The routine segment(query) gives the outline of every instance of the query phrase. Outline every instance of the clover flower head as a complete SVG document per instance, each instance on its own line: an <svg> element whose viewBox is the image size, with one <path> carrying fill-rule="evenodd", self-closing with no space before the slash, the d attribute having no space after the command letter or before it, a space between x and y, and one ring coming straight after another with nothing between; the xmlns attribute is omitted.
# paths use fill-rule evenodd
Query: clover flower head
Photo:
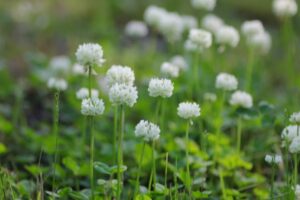
<svg viewBox="0 0 300 200"><path fill-rule="evenodd" d="M263 55L268 53L270 51L272 44L272 42L270 34L268 32L264 31L265 32L261 32L252 36L248 37L247 42L248 45L252 47L259 53L263 54Z"/></svg>
<svg viewBox="0 0 300 200"><path fill-rule="evenodd" d="M280 155L271 155L267 154L265 157L265 161L270 164L274 164L272 163L277 164L282 163L282 156Z"/></svg>
<svg viewBox="0 0 300 200"><path fill-rule="evenodd" d="M88 88L83 88L79 89L76 93L76 98L79 99L85 99L89 97L89 92ZM94 89L93 90L92 88L91 93L92 98L98 98L99 94L98 90Z"/></svg>
<svg viewBox="0 0 300 200"><path fill-rule="evenodd" d="M96 66L101 67L105 61L105 60L103 57L103 51L102 47L98 44L90 43L85 43L81 45L80 44L75 54L77 59L77 62L83 66L85 67L92 66L90 67L94 67Z"/></svg>
<svg viewBox="0 0 300 200"><path fill-rule="evenodd" d="M141 120L136 126L135 129L135 133L136 137L140 137L144 139L145 141L150 142L148 141L153 141L159 139L160 135L160 128L155 124L145 120Z"/></svg>
<svg viewBox="0 0 300 200"><path fill-rule="evenodd" d="M50 61L50 65L49 63L51 69L56 72L61 73L67 74L69 71L71 64L71 63L70 59L66 56L57 56L53 57Z"/></svg>
<svg viewBox="0 0 300 200"><path fill-rule="evenodd" d="M297 14L298 8L297 4L295 0L274 0L273 3L273 11L276 16L280 18L289 17L295 16Z"/></svg>
<svg viewBox="0 0 300 200"><path fill-rule="evenodd" d="M130 85L115 83L109 90L109 98L110 102L114 105L126 105L130 107L132 107L136 102L138 97L138 93L136 87Z"/></svg>
<svg viewBox="0 0 300 200"><path fill-rule="evenodd" d="M292 141L290 145L289 144L289 149L290 153L299 153L300 151L300 136L296 136Z"/></svg>
<svg viewBox="0 0 300 200"><path fill-rule="evenodd" d="M131 37L135 37L140 38L145 37L148 33L148 28L144 22L138 21L131 21L126 24L125 31L126 35L130 36Z"/></svg>
<svg viewBox="0 0 300 200"><path fill-rule="evenodd" d="M240 38L239 33L234 27L230 26L223 26L217 31L216 36L216 42L220 44L221 45L229 46L234 48L235 47L238 45Z"/></svg>
<svg viewBox="0 0 300 200"><path fill-rule="evenodd" d="M48 88L53 89L60 91L62 91L66 90L68 86L67 82L63 79L61 78L57 78L53 77L49 79L47 83Z"/></svg>
<svg viewBox="0 0 300 200"><path fill-rule="evenodd" d="M247 37L250 37L254 35L259 34L263 32L264 32L264 27L261 21L259 20L249 20L251 21L246 21L242 24L241 29L242 33Z"/></svg>
<svg viewBox="0 0 300 200"><path fill-rule="evenodd" d="M135 78L135 76L133 71L130 67L126 66L114 65L107 71L106 76L107 82L109 87L110 87L117 83L120 84L125 84L131 86L133 85Z"/></svg>
<svg viewBox="0 0 300 200"><path fill-rule="evenodd" d="M150 96L155 97L160 97L158 96L165 98L171 97L174 89L173 83L168 79L162 79L154 78L150 80L148 90Z"/></svg>
<svg viewBox="0 0 300 200"><path fill-rule="evenodd" d="M192 6L196 9L202 9L206 10L211 11L215 8L216 4L216 0L191 0L191 2Z"/></svg>
<svg viewBox="0 0 300 200"><path fill-rule="evenodd" d="M184 57L179 55L175 55L175 56L171 58L170 63L171 63L176 66L179 67L180 70L186 71L188 68L188 64Z"/></svg>
<svg viewBox="0 0 300 200"><path fill-rule="evenodd" d="M197 117L200 116L200 107L197 103L187 102L183 102L178 105L177 112L178 116L185 119L192 119Z"/></svg>
<svg viewBox="0 0 300 200"><path fill-rule="evenodd" d="M103 100L96 97L91 97L93 98L87 98L82 100L81 108L81 112L83 115L90 116L95 116L103 114L105 108Z"/></svg>
<svg viewBox="0 0 300 200"><path fill-rule="evenodd" d="M148 7L147 8L144 13L144 18L145 22L151 26L158 27L160 23L160 20L166 15L167 11L165 9L155 6L152 5Z"/></svg>
<svg viewBox="0 0 300 200"><path fill-rule="evenodd" d="M281 137L284 141L285 142L289 143L295 138L299 135L300 137L300 127L299 127L296 125L290 125L286 127L282 130ZM299 134L298 132L299 130Z"/></svg>
<svg viewBox="0 0 300 200"><path fill-rule="evenodd" d="M179 67L169 62L164 62L161 66L161 72L162 74L168 76L166 77L177 78L179 75L179 69L180 71Z"/></svg>
<svg viewBox="0 0 300 200"><path fill-rule="evenodd" d="M289 119L290 122L296 124L300 124L300 112L296 112L292 114Z"/></svg>
<svg viewBox="0 0 300 200"><path fill-rule="evenodd" d="M242 91L235 91L231 96L230 100L230 104L234 106L239 106L245 108L251 108L253 105L253 100L251 95L246 92Z"/></svg>
<svg viewBox="0 0 300 200"><path fill-rule="evenodd" d="M219 73L221 74L217 74L219 75L217 76L215 85L217 89L222 89L227 91L231 91L237 89L238 83L238 82L235 76L232 75L227 73Z"/></svg>
<svg viewBox="0 0 300 200"><path fill-rule="evenodd" d="M215 35L216 35L217 32L223 25L224 27L224 23L222 19L215 15L211 14L207 14L202 20L201 24L204 29L209 31Z"/></svg>
<svg viewBox="0 0 300 200"><path fill-rule="evenodd" d="M209 32L202 29L191 29L189 33L189 35L188 39L193 43L200 49L205 49L209 48L212 44L212 34Z"/></svg>

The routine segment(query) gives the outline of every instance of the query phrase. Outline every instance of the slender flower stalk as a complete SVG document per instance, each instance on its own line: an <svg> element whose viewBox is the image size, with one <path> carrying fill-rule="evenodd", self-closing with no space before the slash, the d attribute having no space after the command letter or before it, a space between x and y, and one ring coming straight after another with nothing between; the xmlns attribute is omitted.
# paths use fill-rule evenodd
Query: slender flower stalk
<svg viewBox="0 0 300 200"><path fill-rule="evenodd" d="M90 199L94 200L95 199L94 188L94 156L94 133L93 129L94 125L94 117L90 116L87 116L88 120L89 126L88 124L89 129L90 139L90 178L91 192L92 198Z"/></svg>
<svg viewBox="0 0 300 200"><path fill-rule="evenodd" d="M117 147L116 146L117 142L118 126L118 114L119 116L118 110L118 106L115 106L114 115L114 129L113 144L113 162L116 163L117 161L117 156L116 151Z"/></svg>
<svg viewBox="0 0 300 200"><path fill-rule="evenodd" d="M187 185L189 197L191 197L191 181L190 172L189 155L189 133L190 123L192 122L188 121L186 127L185 141L186 157L186 181L185 181Z"/></svg>
<svg viewBox="0 0 300 200"><path fill-rule="evenodd" d="M60 94L59 90L57 90L54 95L54 104L53 121L53 134L55 138L55 148L54 161L53 174L52 191L54 193L56 189L55 180L56 182L56 167L58 158L59 144L58 145L59 139L58 131L59 117L59 98Z"/></svg>
<svg viewBox="0 0 300 200"><path fill-rule="evenodd" d="M242 129L242 117L240 116L238 117L237 126L237 152L240 153L241 145Z"/></svg>
<svg viewBox="0 0 300 200"><path fill-rule="evenodd" d="M152 141L152 168L153 180L153 184L152 188L153 186L153 191L156 191L156 164L155 149L155 141Z"/></svg>
<svg viewBox="0 0 300 200"><path fill-rule="evenodd" d="M166 154L165 164L166 162L165 167L165 178L164 182L165 188L169 187L167 186L168 172L168 151Z"/></svg>
<svg viewBox="0 0 300 200"><path fill-rule="evenodd" d="M269 199L274 199L274 194L275 196L274 192L274 188L275 176L275 166L276 166L275 162L272 162L272 172L270 173L272 173L271 177L272 175L271 180L271 193L270 197L272 197Z"/></svg>
<svg viewBox="0 0 300 200"><path fill-rule="evenodd" d="M135 192L134 196L135 198L137 194L138 194L140 182L140 178L141 168L143 161L144 153L146 142L143 142L142 147L141 155L138 166L138 171L135 187Z"/></svg>
<svg viewBox="0 0 300 200"><path fill-rule="evenodd" d="M217 101L218 103L218 111L217 124L216 131L218 137L220 135L223 122L223 120L221 119L223 119L222 115L225 102L226 91L224 89L221 93L221 95L219 101Z"/></svg>
<svg viewBox="0 0 300 200"><path fill-rule="evenodd" d="M121 198L122 189L123 177L121 170L121 169L123 165L123 138L124 134L125 116L125 109L123 105L121 105L120 111L121 109L121 114L120 129L118 137L118 170L117 174L118 178L117 195L117 200L120 200Z"/></svg>

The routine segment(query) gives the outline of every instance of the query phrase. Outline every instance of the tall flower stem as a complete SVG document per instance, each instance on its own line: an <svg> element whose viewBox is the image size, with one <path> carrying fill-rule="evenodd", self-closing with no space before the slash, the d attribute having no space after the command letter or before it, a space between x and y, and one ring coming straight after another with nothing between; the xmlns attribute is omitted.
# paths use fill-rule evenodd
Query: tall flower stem
<svg viewBox="0 0 300 200"><path fill-rule="evenodd" d="M226 190L226 188L224 178L223 172L220 168L219 170L219 174L221 187L222 195L223 199L227 199Z"/></svg>
<svg viewBox="0 0 300 200"><path fill-rule="evenodd" d="M94 119L92 116L88 116L89 129L90 139L90 177L91 193L91 199L93 200L95 199L94 190L94 159L94 133L93 129Z"/></svg>
<svg viewBox="0 0 300 200"><path fill-rule="evenodd" d="M189 156L189 148L188 150L189 144L188 146L189 142L189 135L190 121L188 121L187 123L186 130L185 139L186 159L186 185L188 190L189 196L190 198L191 196L191 180L190 173Z"/></svg>
<svg viewBox="0 0 300 200"><path fill-rule="evenodd" d="M298 157L296 152L294 155L294 186L296 187L298 180Z"/></svg>
<svg viewBox="0 0 300 200"><path fill-rule="evenodd" d="M117 162L116 147L117 140L118 128L118 106L116 106L114 110L114 129L113 144L113 162L115 163Z"/></svg>
<svg viewBox="0 0 300 200"><path fill-rule="evenodd" d="M152 153L151 151L152 166L151 173L148 186L148 190L151 191L151 186L153 187L153 191L157 190L156 189L156 165L155 150L155 141L152 141Z"/></svg>
<svg viewBox="0 0 300 200"><path fill-rule="evenodd" d="M125 114L125 109L123 105L121 105L121 123L120 130L118 138L118 170L117 174L118 178L117 197L117 200L119 200L121 199L122 187L122 175L121 168L123 165L123 140L124 132Z"/></svg>
<svg viewBox="0 0 300 200"><path fill-rule="evenodd" d="M219 109L218 110L217 125L216 130L217 136L219 136L221 132L222 124L223 123L222 116L225 100L225 96L226 92L224 89L221 94L220 99L218 102L219 105L218 106Z"/></svg>
<svg viewBox="0 0 300 200"><path fill-rule="evenodd" d="M251 92L252 82L253 70L254 66L255 52L253 48L250 48L249 50L248 61L246 71L246 76L245 91L250 92Z"/></svg>
<svg viewBox="0 0 300 200"><path fill-rule="evenodd" d="M241 145L242 128L242 117L240 116L238 117L237 126L237 152L240 153Z"/></svg>
<svg viewBox="0 0 300 200"><path fill-rule="evenodd" d="M139 183L140 179L141 168L142 164L144 155L145 145L147 143L143 142L141 155L138 165L138 171L135 187L135 192L134 196L135 198L137 194L139 189L140 181Z"/></svg>
<svg viewBox="0 0 300 200"><path fill-rule="evenodd" d="M59 138L58 133L59 115L59 98L60 92L58 91L56 91L54 95L54 104L53 121L53 134L55 138L55 147L54 160L53 175L52 188L52 192L54 193L56 189L55 183L56 179L56 168L58 157L59 146L58 142ZM55 200L55 195L54 198Z"/></svg>
<svg viewBox="0 0 300 200"><path fill-rule="evenodd" d="M167 187L167 180L168 176L167 178L168 174L168 152L166 153L166 157L165 164L166 162L165 167L165 178L164 183L166 189Z"/></svg>
<svg viewBox="0 0 300 200"><path fill-rule="evenodd" d="M275 174L275 164L276 163L272 162L272 170L271 174L272 172L271 185L271 193L270 197L272 197L269 199L273 199L274 197L274 188Z"/></svg>

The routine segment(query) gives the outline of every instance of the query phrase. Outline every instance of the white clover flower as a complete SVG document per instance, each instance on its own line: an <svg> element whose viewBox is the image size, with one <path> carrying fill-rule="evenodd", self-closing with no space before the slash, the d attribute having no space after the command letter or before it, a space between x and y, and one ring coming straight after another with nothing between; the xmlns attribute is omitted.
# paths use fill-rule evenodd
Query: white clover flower
<svg viewBox="0 0 300 200"><path fill-rule="evenodd" d="M282 18L287 17L291 17L296 15L298 10L298 8L297 4L295 0L274 0L273 3L273 11L276 16Z"/></svg>
<svg viewBox="0 0 300 200"><path fill-rule="evenodd" d="M294 138L291 143L289 147L290 154L291 153L299 153L300 151L300 136L298 136Z"/></svg>
<svg viewBox="0 0 300 200"><path fill-rule="evenodd" d="M150 96L155 97L159 97L159 96L164 98L171 97L174 89L173 83L168 79L162 79L154 78L150 80L148 90Z"/></svg>
<svg viewBox="0 0 300 200"><path fill-rule="evenodd" d="M179 67L173 64L168 62L164 62L161 66L161 70L160 68L162 74L166 75L168 77L177 78L179 75L179 69L180 71Z"/></svg>
<svg viewBox="0 0 300 200"><path fill-rule="evenodd" d="M86 74L86 72L84 66L81 65L77 63L76 62L73 66L73 70L72 70L75 75L82 75Z"/></svg>
<svg viewBox="0 0 300 200"><path fill-rule="evenodd" d="M295 138L295 137L300 136L300 127L299 127L296 125L290 125L286 127L285 127L282 132L281 134L281 138L285 141L289 143ZM298 132L299 129L299 134Z"/></svg>
<svg viewBox="0 0 300 200"><path fill-rule="evenodd" d="M82 99L80 100L84 99L89 98L89 92L88 88L83 88L79 89L76 93L76 98L78 99ZM98 90L94 89L93 90L92 88L91 93L92 98L98 98L99 94Z"/></svg>
<svg viewBox="0 0 300 200"><path fill-rule="evenodd" d="M219 73L221 74L217 74L219 75L217 76L215 85L217 89L222 89L227 91L231 91L237 89L238 83L238 82L235 76L234 76L230 74L224 73Z"/></svg>
<svg viewBox="0 0 300 200"><path fill-rule="evenodd" d="M103 100L96 97L91 97L93 98L87 98L82 100L81 108L81 112L83 115L90 116L95 116L103 114L105 108Z"/></svg>
<svg viewBox="0 0 300 200"><path fill-rule="evenodd" d="M217 31L216 36L216 42L222 45L226 45L232 47L236 47L238 45L240 38L239 33L234 27L230 26L223 26Z"/></svg>
<svg viewBox="0 0 300 200"><path fill-rule="evenodd" d="M280 155L266 155L265 157L265 161L270 164L274 163L275 164L283 163L282 162L282 156Z"/></svg>
<svg viewBox="0 0 300 200"><path fill-rule="evenodd" d="M294 113L290 116L289 120L291 123L300 124L300 112L296 112Z"/></svg>
<svg viewBox="0 0 300 200"><path fill-rule="evenodd" d="M199 49L197 45L189 40L186 40L184 44L184 49L189 52L194 52L198 51L199 52L203 51L203 49Z"/></svg>
<svg viewBox="0 0 300 200"><path fill-rule="evenodd" d="M297 184L295 190L295 196L296 200L300 200L300 185Z"/></svg>
<svg viewBox="0 0 300 200"><path fill-rule="evenodd" d="M196 103L187 102L183 102L181 103L180 103L177 109L177 113L181 118L188 119L196 118L196 117L200 116L200 108L198 104Z"/></svg>
<svg viewBox="0 0 300 200"><path fill-rule="evenodd" d="M249 20L251 21L246 21L242 24L241 29L242 33L247 37L250 37L254 35L259 34L263 32L264 32L264 28L262 22L259 20Z"/></svg>
<svg viewBox="0 0 300 200"><path fill-rule="evenodd" d="M170 63L171 63L176 66L181 70L186 71L188 68L188 64L184 58L183 56L177 55L173 57L172 57L170 61Z"/></svg>
<svg viewBox="0 0 300 200"><path fill-rule="evenodd" d="M212 34L209 32L202 29L191 29L189 33L189 35L188 39L193 43L200 49L204 49L209 48L212 44Z"/></svg>
<svg viewBox="0 0 300 200"><path fill-rule="evenodd" d="M160 20L159 26L158 28L163 35L164 35L167 40L171 42L175 42L181 39L184 29L184 24L182 18L176 13L166 13Z"/></svg>
<svg viewBox="0 0 300 200"><path fill-rule="evenodd" d="M103 51L102 47L98 44L88 43L84 43L86 44L79 45L79 46L75 54L77 59L77 62L82 65L86 67L91 66L91 67L95 67L96 66L101 67L105 60L103 57Z"/></svg>
<svg viewBox="0 0 300 200"><path fill-rule="evenodd" d="M204 99L205 101L214 102L218 99L217 98L216 94L212 93L205 93L204 95Z"/></svg>
<svg viewBox="0 0 300 200"><path fill-rule="evenodd" d="M183 15L182 17L183 27L184 25L184 30L191 30L189 29L197 28L198 24L197 19L195 17L186 15Z"/></svg>
<svg viewBox="0 0 300 200"><path fill-rule="evenodd" d="M125 84L131 86L133 85L135 78L134 72L133 71L130 67L126 66L117 65L114 65L107 71L106 76L107 82L109 87L110 87L117 83L120 84Z"/></svg>
<svg viewBox="0 0 300 200"><path fill-rule="evenodd" d="M57 90L62 91L66 90L68 86L67 82L63 79L59 78L55 78L53 77L49 79L47 83L48 88Z"/></svg>
<svg viewBox="0 0 300 200"><path fill-rule="evenodd" d="M148 142L149 141L153 141L159 139L160 135L160 129L157 125L145 120L142 120L136 125L135 130L135 135L136 137L140 137L144 139L144 140Z"/></svg>
<svg viewBox="0 0 300 200"><path fill-rule="evenodd" d="M229 101L232 106L239 106L245 108L251 108L253 105L253 100L251 95L246 92L242 91L235 91L231 96L231 97L230 101Z"/></svg>
<svg viewBox="0 0 300 200"><path fill-rule="evenodd" d="M161 20L165 16L167 12L162 8L155 6L149 6L145 11L144 15L144 19L146 23L157 28L158 28L159 25Z"/></svg>
<svg viewBox="0 0 300 200"><path fill-rule="evenodd" d="M194 8L199 9L204 9L210 11L211 11L215 8L216 4L216 0L191 0L191 3Z"/></svg>
<svg viewBox="0 0 300 200"><path fill-rule="evenodd" d="M212 32L215 36L217 32L224 24L224 23L222 19L212 14L209 14L207 15L203 18L201 24L202 22L202 27L207 30L211 32Z"/></svg>
<svg viewBox="0 0 300 200"><path fill-rule="evenodd" d="M116 83L110 88L109 92L109 96L110 102L114 105L126 105L130 107L132 107L136 102L138 97L138 93L136 87L124 84L120 84Z"/></svg>
<svg viewBox="0 0 300 200"><path fill-rule="evenodd" d="M270 51L272 44L272 42L270 34L265 31L260 33L259 33L252 36L248 37L247 41L248 45L252 47L257 51L262 54L266 54Z"/></svg>
<svg viewBox="0 0 300 200"><path fill-rule="evenodd" d="M141 37L139 38L145 37L148 33L148 28L145 23L144 23L140 21L131 21L126 24L125 31L126 35L130 36L131 37Z"/></svg>
<svg viewBox="0 0 300 200"><path fill-rule="evenodd" d="M56 56L52 58L50 62L50 68L56 72L61 73L67 74L69 71L71 64L71 62L69 58L65 56Z"/></svg>

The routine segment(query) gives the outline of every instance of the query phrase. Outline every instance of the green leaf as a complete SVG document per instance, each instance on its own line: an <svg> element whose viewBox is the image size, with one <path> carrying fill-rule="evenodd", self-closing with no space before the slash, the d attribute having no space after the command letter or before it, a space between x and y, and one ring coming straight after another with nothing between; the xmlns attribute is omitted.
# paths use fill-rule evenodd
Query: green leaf
<svg viewBox="0 0 300 200"><path fill-rule="evenodd" d="M47 168L43 168L37 165L29 165L25 166L25 169L31 173L32 175L37 176L40 174L42 174L46 169Z"/></svg>
<svg viewBox="0 0 300 200"><path fill-rule="evenodd" d="M109 167L111 168L109 169L111 174L116 174L118 171L118 166L111 166L113 167ZM123 165L120 167L120 169L121 173L125 172L127 170L127 166Z"/></svg>
<svg viewBox="0 0 300 200"><path fill-rule="evenodd" d="M111 175L111 171L110 168L107 164L100 162L95 162L94 165L95 170L96 170L101 173L109 175Z"/></svg>
<svg viewBox="0 0 300 200"><path fill-rule="evenodd" d="M0 154L3 154L7 152L7 150L6 146L2 143L0 143Z"/></svg>
<svg viewBox="0 0 300 200"><path fill-rule="evenodd" d="M144 195L137 195L135 198L135 200L152 200L148 195L142 194Z"/></svg>
<svg viewBox="0 0 300 200"><path fill-rule="evenodd" d="M79 175L80 168L77 164L77 163L73 158L69 157L65 157L63 160L63 164L77 176L78 175Z"/></svg>

